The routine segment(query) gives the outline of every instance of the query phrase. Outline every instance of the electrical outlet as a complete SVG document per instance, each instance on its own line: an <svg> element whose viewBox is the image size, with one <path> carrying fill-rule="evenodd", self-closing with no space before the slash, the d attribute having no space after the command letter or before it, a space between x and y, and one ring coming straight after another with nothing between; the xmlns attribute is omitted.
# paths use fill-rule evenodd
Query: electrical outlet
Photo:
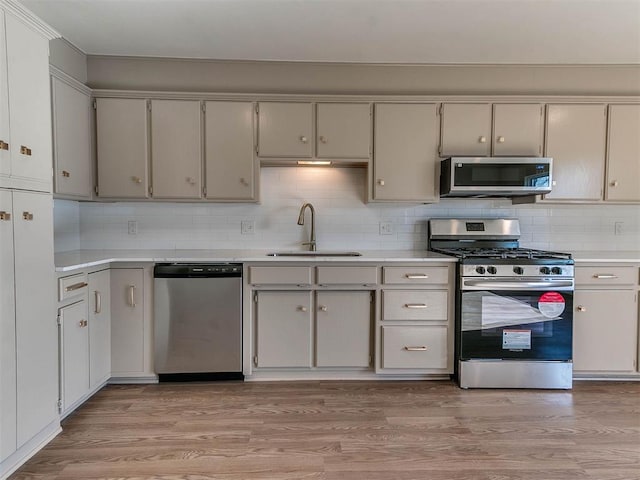
<svg viewBox="0 0 640 480"><path fill-rule="evenodd" d="M254 234L255 232L255 222L251 220L241 221L241 234Z"/></svg>
<svg viewBox="0 0 640 480"><path fill-rule="evenodd" d="M129 222L128 220L128 234L131 235L137 235L138 231L138 222L134 220L130 220Z"/></svg>
<svg viewBox="0 0 640 480"><path fill-rule="evenodd" d="M614 223L614 231L615 235L623 235L624 233L624 222L619 221Z"/></svg>
<svg viewBox="0 0 640 480"><path fill-rule="evenodd" d="M389 235L393 234L393 224L390 222L380 222L379 225L379 234L382 235Z"/></svg>

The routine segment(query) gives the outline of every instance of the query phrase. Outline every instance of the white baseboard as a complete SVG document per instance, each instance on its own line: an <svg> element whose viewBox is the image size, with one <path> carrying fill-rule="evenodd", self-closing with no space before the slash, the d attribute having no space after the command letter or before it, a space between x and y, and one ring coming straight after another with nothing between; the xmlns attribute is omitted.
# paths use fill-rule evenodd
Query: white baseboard
<svg viewBox="0 0 640 480"><path fill-rule="evenodd" d="M59 421L56 419L35 436L2 462L0 464L0 480L5 480L52 440L62 431Z"/></svg>

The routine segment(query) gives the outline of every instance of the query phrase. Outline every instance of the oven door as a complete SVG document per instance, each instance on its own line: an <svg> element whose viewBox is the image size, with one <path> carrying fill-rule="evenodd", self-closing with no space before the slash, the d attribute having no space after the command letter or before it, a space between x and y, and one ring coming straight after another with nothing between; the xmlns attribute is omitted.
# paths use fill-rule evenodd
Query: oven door
<svg viewBox="0 0 640 480"><path fill-rule="evenodd" d="M485 359L567 361L572 359L573 280L542 281L538 279L521 279L504 281L499 279L463 279L461 287L460 314L458 321L459 360Z"/></svg>

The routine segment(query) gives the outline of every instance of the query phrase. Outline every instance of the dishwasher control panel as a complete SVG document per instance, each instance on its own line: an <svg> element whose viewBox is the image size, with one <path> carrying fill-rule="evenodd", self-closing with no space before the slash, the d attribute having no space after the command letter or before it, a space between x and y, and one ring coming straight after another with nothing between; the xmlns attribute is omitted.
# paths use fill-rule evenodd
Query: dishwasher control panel
<svg viewBox="0 0 640 480"><path fill-rule="evenodd" d="M156 264L154 268L154 278L195 277L242 277L242 264L233 263L199 264L169 263L164 264Z"/></svg>

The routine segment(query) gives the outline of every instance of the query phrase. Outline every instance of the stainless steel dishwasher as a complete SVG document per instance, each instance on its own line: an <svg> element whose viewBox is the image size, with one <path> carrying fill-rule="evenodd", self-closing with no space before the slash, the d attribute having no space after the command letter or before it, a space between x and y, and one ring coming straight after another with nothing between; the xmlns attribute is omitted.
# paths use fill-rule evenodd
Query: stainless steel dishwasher
<svg viewBox="0 0 640 480"><path fill-rule="evenodd" d="M174 381L242 379L242 264L178 264L156 264L154 271L154 365L160 381Z"/></svg>

